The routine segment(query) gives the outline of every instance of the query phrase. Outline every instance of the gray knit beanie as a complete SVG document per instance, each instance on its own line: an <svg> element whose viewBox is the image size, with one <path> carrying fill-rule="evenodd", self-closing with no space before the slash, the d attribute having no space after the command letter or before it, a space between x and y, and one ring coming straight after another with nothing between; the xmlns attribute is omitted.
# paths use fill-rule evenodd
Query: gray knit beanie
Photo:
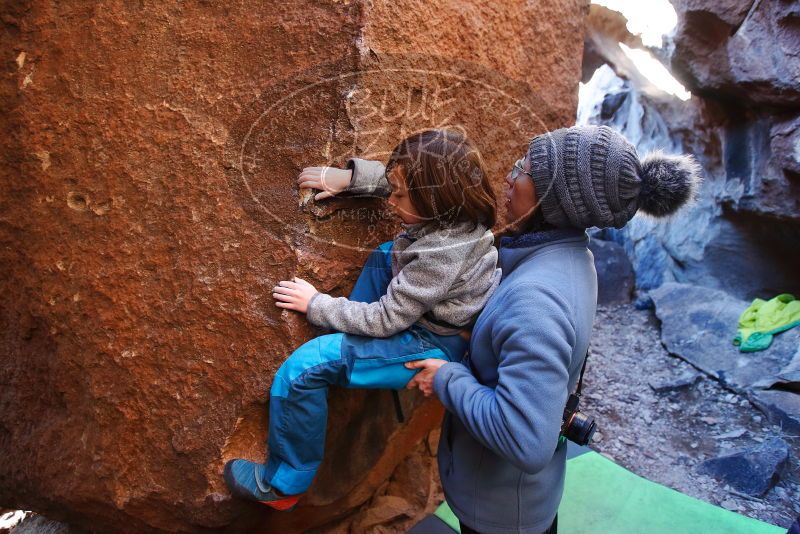
<svg viewBox="0 0 800 534"><path fill-rule="evenodd" d="M561 129L534 137L529 146L529 160L542 215L546 222L558 227L623 227L639 209L652 216L661 217L672 214L682 206L694 199L701 177L700 167L691 156L668 156L658 152L649 155L640 161L634 146L618 133L606 126L585 126Z"/></svg>

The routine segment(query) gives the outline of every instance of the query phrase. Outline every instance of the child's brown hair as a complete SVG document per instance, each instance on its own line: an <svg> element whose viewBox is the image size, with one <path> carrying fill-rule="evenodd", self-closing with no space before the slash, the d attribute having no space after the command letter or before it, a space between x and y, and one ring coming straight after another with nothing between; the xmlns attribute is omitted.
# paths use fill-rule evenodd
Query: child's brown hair
<svg viewBox="0 0 800 534"><path fill-rule="evenodd" d="M483 160L477 149L473 147L462 132L454 129L429 129L411 135L397 145L390 156L386 169L387 174L396 166L400 167L405 178L410 202L422 218L437 221L446 226L459 222L471 222L491 228L496 221L496 198L487 178Z"/></svg>

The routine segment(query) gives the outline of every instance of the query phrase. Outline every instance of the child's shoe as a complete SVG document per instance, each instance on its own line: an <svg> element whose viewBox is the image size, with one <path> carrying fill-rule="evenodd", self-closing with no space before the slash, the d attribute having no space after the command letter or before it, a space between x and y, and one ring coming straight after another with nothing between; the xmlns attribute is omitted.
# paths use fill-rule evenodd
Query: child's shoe
<svg viewBox="0 0 800 534"><path fill-rule="evenodd" d="M235 459L227 462L224 469L224 478L233 495L240 498L257 501L279 511L292 511L302 494L286 496L278 494L274 489L264 482L265 465L242 459Z"/></svg>

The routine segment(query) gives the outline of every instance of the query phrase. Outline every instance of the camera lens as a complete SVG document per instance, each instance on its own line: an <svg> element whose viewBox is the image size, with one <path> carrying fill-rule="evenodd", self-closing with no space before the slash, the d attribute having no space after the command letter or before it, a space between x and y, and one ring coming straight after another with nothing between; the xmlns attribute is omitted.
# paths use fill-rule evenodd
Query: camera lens
<svg viewBox="0 0 800 534"><path fill-rule="evenodd" d="M587 445L590 441L596 429L596 423L593 419L577 411L570 420L567 427L565 435L568 439L580 445Z"/></svg>

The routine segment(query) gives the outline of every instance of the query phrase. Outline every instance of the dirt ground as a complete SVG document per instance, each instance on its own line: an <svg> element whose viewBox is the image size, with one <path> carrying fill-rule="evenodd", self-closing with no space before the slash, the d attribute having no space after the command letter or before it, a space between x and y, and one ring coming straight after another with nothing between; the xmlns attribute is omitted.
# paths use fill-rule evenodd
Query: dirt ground
<svg viewBox="0 0 800 534"><path fill-rule="evenodd" d="M659 323L652 310L637 310L630 304L598 309L589 363L587 367L582 408L596 418L600 428L591 447L637 474L686 494L754 518L787 528L800 513L800 437L789 435L767 421L765 416L744 397L727 390L712 378L703 378L696 384L674 392L656 393L650 384L668 382L695 370L692 366L667 352L659 340ZM697 473L697 466L704 460L756 445L774 436L780 436L792 445L790 464L779 483L762 498L741 495L717 480Z"/></svg>

